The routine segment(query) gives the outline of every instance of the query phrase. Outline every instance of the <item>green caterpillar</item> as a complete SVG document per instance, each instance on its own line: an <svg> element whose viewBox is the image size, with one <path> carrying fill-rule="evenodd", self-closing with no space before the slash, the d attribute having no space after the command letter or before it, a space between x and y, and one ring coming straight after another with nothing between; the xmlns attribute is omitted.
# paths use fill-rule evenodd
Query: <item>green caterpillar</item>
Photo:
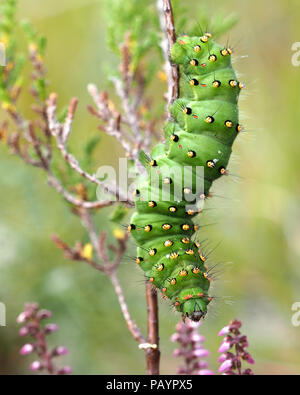
<svg viewBox="0 0 300 395"><path fill-rule="evenodd" d="M132 217L128 228L138 244L136 261L145 273L147 279L169 299L177 310L196 322L206 315L208 305L212 299L209 295L210 280L200 244L191 239L198 228L192 220L199 212L196 204L208 197L210 188L214 180L227 173L226 168L231 152L232 145L238 133L242 130L239 120L237 103L242 84L238 82L231 64L232 50L213 42L211 33L207 33L201 37L180 36L171 50L171 60L181 66L183 95L170 106L172 117L165 126L166 143L156 145L151 154L151 158L147 158L145 154L141 154L141 161L147 170L147 175L139 179L135 195L136 211ZM205 169L202 178L204 185L203 193L190 199L188 195L194 194L198 177L196 173L197 166ZM184 180L180 171L185 166L189 166L192 177L189 185L179 185ZM167 201L162 197L165 185L169 187L171 197ZM166 170L177 166L179 176L175 170L173 179ZM158 176L159 182L153 185L153 170ZM149 199L150 191L156 193L156 199ZM181 188L184 196L178 199L178 192Z"/></svg>

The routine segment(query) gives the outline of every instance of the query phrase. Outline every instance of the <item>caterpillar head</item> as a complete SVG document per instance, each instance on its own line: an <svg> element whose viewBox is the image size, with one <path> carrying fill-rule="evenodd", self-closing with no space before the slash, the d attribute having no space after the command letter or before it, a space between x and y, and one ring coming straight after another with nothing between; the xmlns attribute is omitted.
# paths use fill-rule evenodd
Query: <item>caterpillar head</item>
<svg viewBox="0 0 300 395"><path fill-rule="evenodd" d="M207 312L207 303L202 299L198 298L196 299L192 299L188 300L184 303L182 308L183 314L189 318L193 321L199 321L203 318L204 318Z"/></svg>

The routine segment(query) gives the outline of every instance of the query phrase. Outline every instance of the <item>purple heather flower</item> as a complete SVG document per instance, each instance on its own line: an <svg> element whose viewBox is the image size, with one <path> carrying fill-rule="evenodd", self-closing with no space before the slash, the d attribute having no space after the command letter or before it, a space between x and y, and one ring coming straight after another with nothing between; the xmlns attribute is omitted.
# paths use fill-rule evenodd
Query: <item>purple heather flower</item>
<svg viewBox="0 0 300 395"><path fill-rule="evenodd" d="M173 353L174 357L183 357L185 362L184 366L180 366L177 371L178 374L210 375L215 374L207 368L207 362L199 359L200 358L206 357L209 355L209 351L204 348L202 344L204 342L205 338L196 331L202 323L197 322L197 323L187 320L185 323L181 322L176 325L176 333L172 335L171 340L173 342L177 342L180 344L180 348L175 349Z"/></svg>
<svg viewBox="0 0 300 395"><path fill-rule="evenodd" d="M39 359L31 363L30 368L33 371L39 371L43 369L47 370L49 374L68 374L71 372L71 368L67 366L61 369L56 369L52 359L55 357L59 357L68 353L67 348L62 346L57 347L52 350L48 350L47 335L58 330L58 326L52 323L42 326L41 321L52 316L51 312L47 310L38 310L38 305L35 303L30 303L25 305L24 311L17 317L17 322L24 324L19 331L19 335L22 337L29 335L34 339L34 344L29 343L25 344L20 350L20 355L27 355L34 352L38 355Z"/></svg>
<svg viewBox="0 0 300 395"><path fill-rule="evenodd" d="M253 374L252 369L246 369L242 372L241 366L241 362L244 361L254 365L254 360L250 354L245 350L248 346L248 341L246 336L241 334L240 329L242 324L239 320L234 320L228 325L223 328L219 333L219 336L226 335L222 342L220 347L218 351L223 354L217 359L221 365L218 372L228 375L249 375Z"/></svg>

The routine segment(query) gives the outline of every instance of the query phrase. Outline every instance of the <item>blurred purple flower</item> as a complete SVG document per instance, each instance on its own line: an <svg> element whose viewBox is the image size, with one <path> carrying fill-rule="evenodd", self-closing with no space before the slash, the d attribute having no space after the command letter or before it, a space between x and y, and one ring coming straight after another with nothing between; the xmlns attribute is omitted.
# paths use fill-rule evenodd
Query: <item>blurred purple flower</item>
<svg viewBox="0 0 300 395"><path fill-rule="evenodd" d="M205 337L199 334L197 330L201 324L200 321L196 323L186 319L186 322L181 322L176 325L176 333L171 336L171 342L177 342L180 344L180 348L175 349L173 353L174 357L179 357L179 356L184 358L184 365L179 367L177 371L178 374L199 375L212 375L215 373L208 369L207 368L207 362L200 359L209 356L209 351L204 348L202 344L205 340Z"/></svg>
<svg viewBox="0 0 300 395"><path fill-rule="evenodd" d="M58 330L58 326L52 323L42 326L41 321L52 316L51 312L43 309L39 310L37 303L29 303L25 305L24 311L17 317L17 322L24 325L20 328L19 335L23 337L30 335L33 339L32 343L25 344L20 350L20 355L26 355L35 352L40 359L31 363L30 368L31 371L40 371L45 369L49 374L54 375L68 374L71 373L71 368L67 366L63 368L57 369L54 364L52 358L55 357L59 357L67 354L68 352L67 348L62 346L57 347L51 350L48 349L47 336L48 335Z"/></svg>
<svg viewBox="0 0 300 395"><path fill-rule="evenodd" d="M248 341L246 336L241 334L240 330L242 323L237 320L233 320L230 324L226 326L219 332L219 336L226 335L221 344L219 348L218 352L222 353L218 360L221 364L219 368L219 372L228 375L253 375L252 369L246 369L242 372L242 361L249 362L247 363L253 364L255 363L253 357L245 350L248 346Z"/></svg>

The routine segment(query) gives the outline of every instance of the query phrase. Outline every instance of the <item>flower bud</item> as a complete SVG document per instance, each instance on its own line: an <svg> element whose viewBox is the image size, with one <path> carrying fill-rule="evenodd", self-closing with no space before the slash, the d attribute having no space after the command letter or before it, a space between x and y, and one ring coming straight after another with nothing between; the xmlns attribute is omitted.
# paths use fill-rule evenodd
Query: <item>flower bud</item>
<svg viewBox="0 0 300 395"><path fill-rule="evenodd" d="M245 369L242 374L245 375L254 375L254 374L251 369L247 368L249 369Z"/></svg>
<svg viewBox="0 0 300 395"><path fill-rule="evenodd" d="M251 355L249 353L245 352L242 356L242 359L246 361L251 364L254 364L255 362Z"/></svg>
<svg viewBox="0 0 300 395"><path fill-rule="evenodd" d="M171 339L170 337L171 342L177 342L180 338L179 334L178 333L174 333L171 337Z"/></svg>
<svg viewBox="0 0 300 395"><path fill-rule="evenodd" d="M30 318L28 313L27 312L23 312L18 315L20 316L18 316L16 321L20 324L25 322Z"/></svg>
<svg viewBox="0 0 300 395"><path fill-rule="evenodd" d="M224 353L222 354L221 355L218 359L219 364L220 363L223 363L227 358L227 354Z"/></svg>
<svg viewBox="0 0 300 395"><path fill-rule="evenodd" d="M44 369L44 366L42 362L38 361L33 361L35 362L31 363L30 368L30 370L34 371L38 371Z"/></svg>
<svg viewBox="0 0 300 395"><path fill-rule="evenodd" d="M230 326L233 330L234 329L238 330L241 326L242 325L241 321L239 321L237 319L233 320L230 324Z"/></svg>
<svg viewBox="0 0 300 395"><path fill-rule="evenodd" d="M226 326L220 330L218 334L218 336L222 336L226 335L230 333L230 326Z"/></svg>
<svg viewBox="0 0 300 395"><path fill-rule="evenodd" d="M52 314L49 310L41 309L43 310L39 310L37 314L37 319L40 320L46 319L51 317L52 315Z"/></svg>
<svg viewBox="0 0 300 395"><path fill-rule="evenodd" d="M190 338L191 340L191 341L195 342L199 342L200 343L205 341L205 337L197 333L193 333Z"/></svg>
<svg viewBox="0 0 300 395"><path fill-rule="evenodd" d="M57 374L62 375L66 375L72 373L72 368L70 366L66 366L63 368L58 370Z"/></svg>
<svg viewBox="0 0 300 395"><path fill-rule="evenodd" d="M221 373L228 371L232 366L232 360L225 360L221 365L218 371Z"/></svg>
<svg viewBox="0 0 300 395"><path fill-rule="evenodd" d="M60 346L58 347L56 347L52 352L52 356L60 356L68 354L68 349L66 347Z"/></svg>
<svg viewBox="0 0 300 395"><path fill-rule="evenodd" d="M195 357L201 357L199 358L209 356L209 354L210 354L208 350L204 349L202 349L198 348L198 349L193 350L192 355Z"/></svg>
<svg viewBox="0 0 300 395"><path fill-rule="evenodd" d="M247 348L249 344L248 343L247 337L246 336L242 336L239 341L240 345L244 348Z"/></svg>
<svg viewBox="0 0 300 395"><path fill-rule="evenodd" d="M177 332L179 332L183 331L184 327L184 324L181 322L180 322L175 326L177 327L175 327Z"/></svg>
<svg viewBox="0 0 300 395"><path fill-rule="evenodd" d="M187 326L188 324L188 327L192 329L196 329L200 327L202 323L200 322L202 321L195 322L197 321L188 321Z"/></svg>
<svg viewBox="0 0 300 395"><path fill-rule="evenodd" d="M181 350L177 348L177 350L176 348L173 352L174 357L177 357L182 355L182 351Z"/></svg>
<svg viewBox="0 0 300 395"><path fill-rule="evenodd" d="M50 334L58 330L58 325L56 324L47 324L46 326L45 324L44 330L45 334Z"/></svg>
<svg viewBox="0 0 300 395"><path fill-rule="evenodd" d="M223 341L221 344L220 348L218 350L219 353L223 353L227 351L231 348L231 344L229 342Z"/></svg>
<svg viewBox="0 0 300 395"><path fill-rule="evenodd" d="M29 333L29 328L26 326L22 327L21 327L19 331L19 336L24 337L28 335Z"/></svg>
<svg viewBox="0 0 300 395"><path fill-rule="evenodd" d="M196 369L194 370L199 369L199 370L202 369L206 369L208 365L208 363L207 362L203 360L204 361L198 361L193 364L193 369Z"/></svg>
<svg viewBox="0 0 300 395"><path fill-rule="evenodd" d="M27 311L31 311L31 313L33 313L37 311L38 307L39 307L37 303L33 302L29 302L31 303L26 303L25 305L25 309L23 310Z"/></svg>
<svg viewBox="0 0 300 395"><path fill-rule="evenodd" d="M27 355L33 352L34 350L34 346L32 344L28 343L29 344L25 344L20 350L20 354L23 355Z"/></svg>

